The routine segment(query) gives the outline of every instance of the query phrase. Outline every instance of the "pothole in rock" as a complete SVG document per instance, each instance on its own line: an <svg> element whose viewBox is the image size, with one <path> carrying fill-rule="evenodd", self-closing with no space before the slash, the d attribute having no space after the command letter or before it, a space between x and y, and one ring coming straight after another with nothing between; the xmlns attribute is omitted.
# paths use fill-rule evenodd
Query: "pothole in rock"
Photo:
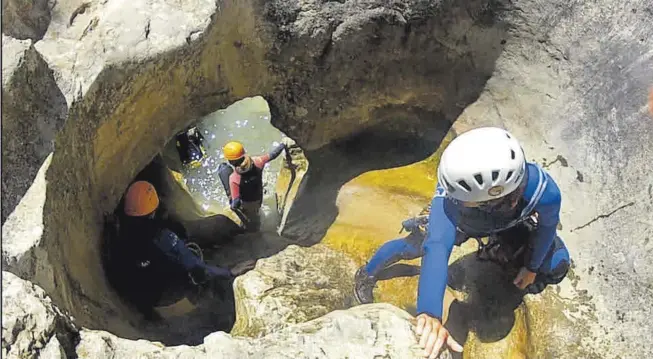
<svg viewBox="0 0 653 359"><path fill-rule="evenodd" d="M130 184L140 181L149 182L156 189L159 205L153 214L138 217L126 215L124 195L105 226L103 256L108 280L124 301L142 315L143 320L137 326L149 340L160 341L168 345L199 345L205 336L216 331L230 331L236 320L233 278L215 277L207 281L203 271L188 263L198 260L216 268L229 270L238 275L251 268L257 259L277 253L291 243L276 234L281 218L275 188L280 171L292 161L290 154L268 161L262 172L264 189L260 215L262 224L259 231L248 231L243 225L242 214L233 212L218 170L227 163L222 152L223 145L229 141L238 141L243 144L249 156L265 155L278 146L284 134L271 125L268 104L261 96L239 101L228 107L205 116L176 134L154 160L137 174ZM165 228L177 235L171 240L165 239ZM175 245L176 238L183 240L183 246ZM282 181L286 187L294 185L286 181ZM288 189L280 188L278 192L287 193Z"/></svg>
<svg viewBox="0 0 653 359"><path fill-rule="evenodd" d="M167 143L162 153L165 164L173 171L176 179L185 186L188 191L204 212L211 213L220 213L230 204L219 177L219 164L227 162L221 149L228 141L237 141L243 144L248 153L253 156L267 153L278 144L284 134L271 125L270 112L267 102L261 97L257 96L239 101L226 108L210 114L192 124ZM268 223L277 222L274 191L281 162L280 160L274 160L267 163L263 172L264 184L264 200L261 208ZM188 158L191 146L184 143L186 134L193 131L197 132L196 138L201 138L203 158L192 165L182 163L182 159Z"/></svg>
<svg viewBox="0 0 653 359"><path fill-rule="evenodd" d="M257 21L269 21L257 3L221 8L203 37L186 49L171 51L153 61L106 68L71 109L65 127L57 140L57 149L48 172L47 197L43 210L44 250L52 269L29 262L24 266L38 273L30 273L81 325L93 329L105 329L128 339L143 338L173 344L194 344L210 331L230 328L228 300L207 328L193 323L188 315L176 315L177 321L139 322L108 287L99 264L100 248L98 241L103 216L120 206L118 200L136 174L188 122L182 117L189 113L205 114L240 96L262 93L270 100L275 124L292 134L310 151L311 172L301 190L301 199L284 213L286 233L304 245L319 242L338 214L336 198L342 185L368 170L406 165L426 158L434 151L450 124L470 102L475 101L490 75L502 47L496 45L506 32L501 21L486 23L475 20L477 4L446 6L438 16L398 21L375 14L359 26L349 27L353 35L323 47L325 38L298 33L280 46L266 39L276 39L278 26L259 26ZM235 261L272 255L287 246L283 240L268 231L259 236L243 235L217 251L215 262L228 267ZM231 238L230 226L234 223L226 214L213 222L200 214L206 212L191 199L187 212L199 214L182 219L193 229ZM171 185L169 193L162 189L160 195L174 197L185 193L166 165L165 155L157 158L140 174ZM462 16L470 27L463 32L449 30L449 13ZM346 24L360 17L357 9L346 7L335 19ZM121 256L133 253L135 245L129 242ZM221 201L202 194L218 208ZM126 276L133 275L109 257ZM325 52L314 62L314 53ZM298 301L307 302L304 291ZM97 35L109 30L97 28Z"/></svg>

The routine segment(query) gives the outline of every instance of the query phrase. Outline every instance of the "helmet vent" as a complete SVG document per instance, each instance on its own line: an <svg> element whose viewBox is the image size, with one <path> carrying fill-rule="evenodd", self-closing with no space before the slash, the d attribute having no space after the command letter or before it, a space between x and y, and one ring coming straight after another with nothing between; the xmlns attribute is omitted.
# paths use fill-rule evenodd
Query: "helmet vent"
<svg viewBox="0 0 653 359"><path fill-rule="evenodd" d="M494 182L498 179L499 175L499 171L493 171L492 174L492 181Z"/></svg>
<svg viewBox="0 0 653 359"><path fill-rule="evenodd" d="M512 176L514 173L514 171L509 171L506 177L506 182L509 182L510 181Z"/></svg>
<svg viewBox="0 0 653 359"><path fill-rule="evenodd" d="M462 187L468 192L471 192L471 188L464 180L460 180L459 182L458 180L458 184Z"/></svg>
<svg viewBox="0 0 653 359"><path fill-rule="evenodd" d="M455 188L445 179L443 177L443 180L444 184L447 189L448 192L451 193L455 192Z"/></svg>
<svg viewBox="0 0 653 359"><path fill-rule="evenodd" d="M508 139L512 139L512 138L508 132L505 132L506 135Z"/></svg>
<svg viewBox="0 0 653 359"><path fill-rule="evenodd" d="M511 159L514 160L515 160L516 156L516 155L515 151L511 149Z"/></svg>
<svg viewBox="0 0 653 359"><path fill-rule="evenodd" d="M523 168L521 169L520 169L519 173L515 180L515 182L516 182L522 179L524 174L524 168Z"/></svg>
<svg viewBox="0 0 653 359"><path fill-rule="evenodd" d="M483 186L483 176L482 178L481 174L478 174L474 175L474 177L479 186Z"/></svg>

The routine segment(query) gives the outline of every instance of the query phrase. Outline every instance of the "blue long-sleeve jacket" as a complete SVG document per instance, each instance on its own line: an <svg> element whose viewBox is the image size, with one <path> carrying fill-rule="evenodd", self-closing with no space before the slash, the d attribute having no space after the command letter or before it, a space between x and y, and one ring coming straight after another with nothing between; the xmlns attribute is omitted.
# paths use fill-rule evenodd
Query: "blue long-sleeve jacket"
<svg viewBox="0 0 653 359"><path fill-rule="evenodd" d="M433 317L441 319L443 307L443 299L447 282L448 261L455 242L456 232L456 223L445 210L445 204L448 200L445 196L445 191L438 183L436 195L432 199L428 233L423 246L424 251L417 301L417 314L425 313ZM556 227L559 221L559 214L561 202L561 195L558 187L548 173L543 172L547 180L541 196L534 209L538 214L539 224L535 234L531 238L531 245L532 251L529 262L525 264L526 268L533 272L537 272L550 248L556 235ZM540 181L539 170L536 164L527 163L527 182L523 197L527 204L536 195Z"/></svg>
<svg viewBox="0 0 653 359"><path fill-rule="evenodd" d="M188 249L182 239L178 237L175 233L165 227L160 233L158 237L154 240L154 243L158 249L162 251L166 256L174 262L180 265L186 270L190 272L198 268L201 268L209 272L210 274L222 277L228 278L232 275L229 270L224 268L208 265Z"/></svg>

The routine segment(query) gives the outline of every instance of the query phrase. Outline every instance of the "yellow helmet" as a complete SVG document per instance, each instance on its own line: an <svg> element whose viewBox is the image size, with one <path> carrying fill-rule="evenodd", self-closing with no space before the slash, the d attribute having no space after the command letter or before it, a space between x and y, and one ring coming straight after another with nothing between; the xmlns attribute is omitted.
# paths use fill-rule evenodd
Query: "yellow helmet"
<svg viewBox="0 0 653 359"><path fill-rule="evenodd" d="M231 141L224 145L223 150L224 155L227 160L232 161L240 159L244 157L246 152L242 143L235 141Z"/></svg>

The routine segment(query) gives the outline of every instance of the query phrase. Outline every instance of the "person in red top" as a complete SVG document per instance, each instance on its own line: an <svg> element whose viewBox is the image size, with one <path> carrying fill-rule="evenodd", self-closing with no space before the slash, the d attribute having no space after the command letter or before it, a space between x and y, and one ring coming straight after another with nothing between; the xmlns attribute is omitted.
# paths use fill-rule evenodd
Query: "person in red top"
<svg viewBox="0 0 653 359"><path fill-rule="evenodd" d="M230 207L237 213L242 212L248 220L247 229L255 231L259 229L260 225L259 211L262 203L263 195L263 171L265 164L277 158L286 147L286 142L283 141L270 152L266 154L258 156L249 156L246 152L242 143L235 141L230 141L223 148L223 153L229 164L232 169L228 179L228 189L225 188L230 199Z"/></svg>

